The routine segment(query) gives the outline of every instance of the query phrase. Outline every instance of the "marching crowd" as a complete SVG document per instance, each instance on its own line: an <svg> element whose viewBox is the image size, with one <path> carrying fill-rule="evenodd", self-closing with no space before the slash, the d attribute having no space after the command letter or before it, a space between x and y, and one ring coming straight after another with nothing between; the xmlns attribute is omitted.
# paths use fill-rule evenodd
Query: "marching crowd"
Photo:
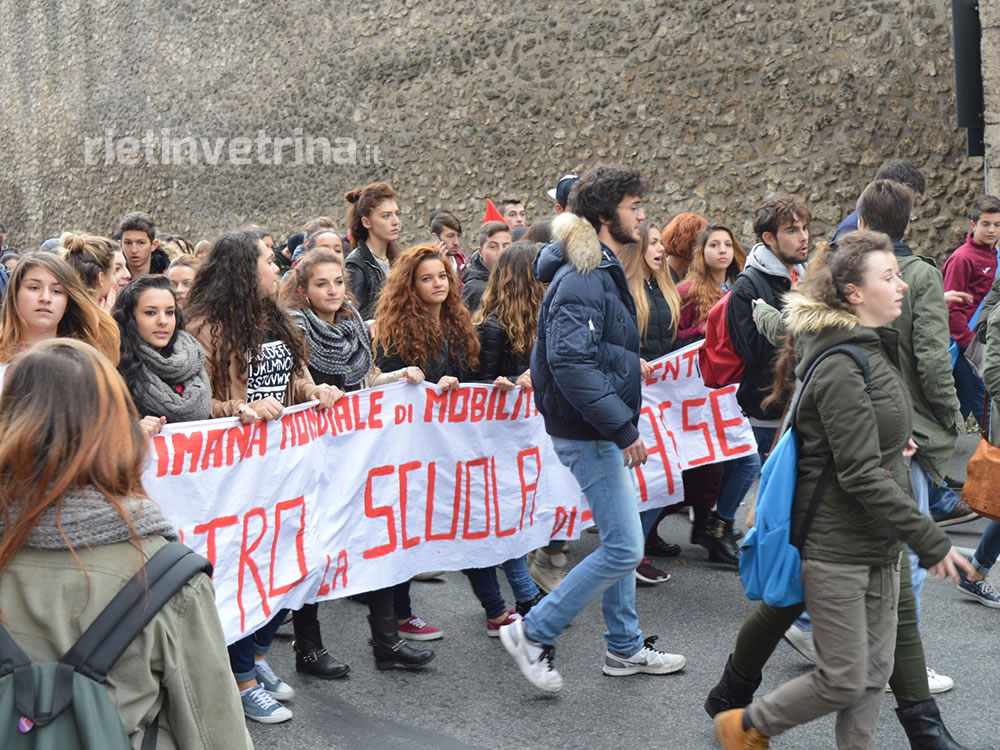
<svg viewBox="0 0 1000 750"><path fill-rule="evenodd" d="M453 389L463 381L487 382L504 389L531 388L556 453L585 493L602 543L571 567L564 538L501 565L515 602L504 601L496 567L463 570L484 612L485 635L499 638L526 680L544 692L562 689L553 642L581 610L599 595L607 628L603 671L607 675L668 674L685 668L686 657L661 650L642 633L635 607L635 584L655 585L668 579L660 561L680 554L657 531L669 508L637 511L635 471L648 457L637 423L649 362L696 341L726 339L745 365L736 396L758 442L755 454L683 471L683 502L692 516L691 539L716 563L737 567L741 536L733 524L785 422L794 422L800 443L792 527L809 529L801 545L804 603L786 608L761 603L742 624L725 670L704 703L722 748L762 748L787 729L835 711L838 748L871 748L887 684L912 748L963 748L949 735L932 696L954 684L926 665L920 633L920 590L927 573L952 579L964 595L1000 609L1000 595L986 578L1000 553L1000 524L991 521L971 561L953 549L941 527L976 519L946 468L969 414L984 419L987 389L1000 390L1000 287L996 281L1000 199L983 195L970 206L970 232L941 269L905 242L911 211L927 186L912 164L891 159L882 166L833 237L810 254L810 208L793 195L763 200L753 216L754 244L746 251L730 224L686 212L658 224L642 208L647 185L633 169L605 165L562 177L549 193L554 214L528 222L522 200L492 201L467 257L462 224L451 210L429 215L426 240L403 250L396 192L379 181L346 193L346 221L315 217L280 245L271 231L251 223L195 245L182 236L161 236L148 213L128 213L112 238L74 230L21 253L3 247L0 268L0 611L6 631L36 661L58 661L147 557L178 535L143 489L140 476L148 441L164 424L227 416L246 422L278 418L287 406L314 400L328 408L350 391L402 380ZM225 651L209 579L203 572L191 578L124 651L106 683L129 739L138 748L151 725L162 747L251 747L243 718L274 724L290 719L294 691L267 663L277 627L291 619L297 671L323 679L341 678L351 670L325 650L315 603L274 617ZM417 615L407 582L360 596L368 606L375 667L420 669L436 655L426 645L444 633ZM755 696L767 658L784 638L818 667L763 696Z"/></svg>

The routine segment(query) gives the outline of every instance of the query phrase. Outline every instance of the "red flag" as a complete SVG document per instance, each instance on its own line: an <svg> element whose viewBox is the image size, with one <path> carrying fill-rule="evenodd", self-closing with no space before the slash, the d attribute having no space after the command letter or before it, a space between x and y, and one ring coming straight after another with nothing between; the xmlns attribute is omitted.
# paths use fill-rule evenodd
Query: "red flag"
<svg viewBox="0 0 1000 750"><path fill-rule="evenodd" d="M507 223L499 211L489 198L486 200L487 208L483 221L484 224L491 221L499 221Z"/></svg>

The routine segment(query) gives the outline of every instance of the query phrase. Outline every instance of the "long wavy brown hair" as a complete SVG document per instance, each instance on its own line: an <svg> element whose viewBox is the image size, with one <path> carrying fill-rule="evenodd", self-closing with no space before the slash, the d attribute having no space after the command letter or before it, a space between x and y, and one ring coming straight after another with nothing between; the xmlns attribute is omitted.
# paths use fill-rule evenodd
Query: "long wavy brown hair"
<svg viewBox="0 0 1000 750"><path fill-rule="evenodd" d="M479 307L472 319L473 325L479 325L492 315L496 317L501 328L505 331L511 352L517 356L527 358L530 354L536 338L538 313L546 288L535 276L532 265L541 246L533 242L518 242L509 246L500 254L495 267L491 273Z"/></svg>
<svg viewBox="0 0 1000 750"><path fill-rule="evenodd" d="M684 212L677 215L663 226L661 234L666 255L679 257L687 261L691 260L696 241L700 232L709 222L699 214L688 212Z"/></svg>
<svg viewBox="0 0 1000 750"><path fill-rule="evenodd" d="M66 309L57 327L57 337L73 338L91 344L117 365L120 355L120 335L117 323L97 305L91 290L87 288L77 272L65 261L54 254L41 252L24 256L12 272L0 315L0 362L7 362L19 352L26 330L17 308L17 298L27 273L34 268L41 268L49 272L63 288L67 296Z"/></svg>
<svg viewBox="0 0 1000 750"><path fill-rule="evenodd" d="M618 254L623 266L636 309L640 337L644 340L648 325L650 308L645 288L646 273L650 270L644 259L649 243L650 224L644 221L640 226L640 242L626 244ZM667 263L663 261L659 270L653 273L651 278L655 280L671 312L672 340L676 338L681 304L679 294L672 280Z"/></svg>
<svg viewBox="0 0 1000 750"><path fill-rule="evenodd" d="M146 496L140 480L148 442L142 431L127 387L111 362L95 348L83 342L63 337L38 343L31 350L17 356L8 371L0 400L0 516L3 520L3 533L0 537L0 573L5 569L25 544L44 512L54 506L58 528L70 549L61 518L62 498L68 490L92 486L104 495L112 509L124 519L136 540L135 530L122 502L126 497Z"/></svg>
<svg viewBox="0 0 1000 750"><path fill-rule="evenodd" d="M688 271L682 283L687 285L684 297L684 306L695 305L697 325L706 320L711 309L722 297L724 293L711 274L705 263L704 250L711 234L717 231L725 231L732 240L734 257L726 271L726 277L731 286L739 272L743 270L746 260L746 252L738 242L730 228L722 224L709 224L703 229L698 238Z"/></svg>
<svg viewBox="0 0 1000 750"><path fill-rule="evenodd" d="M407 249L393 264L379 298L375 316L376 334L374 344L385 352L396 351L407 365L422 367L439 352L444 341L448 341L450 354L460 359L464 366L471 370L478 367L480 343L469 313L461 300L458 279L453 270L450 261L431 244L421 244ZM418 268L424 260L439 260L445 268L449 282L449 293L441 307L439 320L435 321L431 314L416 293L415 283Z"/></svg>
<svg viewBox="0 0 1000 750"><path fill-rule="evenodd" d="M226 393L230 386L230 363L235 360L241 375L248 373L248 354L259 356L263 344L275 337L288 346L293 358L292 373L301 373L306 362L305 343L300 330L273 298L260 295L257 265L260 241L252 233L237 231L225 234L214 241L209 257L190 288L184 312L190 329L206 323L210 327L212 346L206 353L212 391L216 396Z"/></svg>

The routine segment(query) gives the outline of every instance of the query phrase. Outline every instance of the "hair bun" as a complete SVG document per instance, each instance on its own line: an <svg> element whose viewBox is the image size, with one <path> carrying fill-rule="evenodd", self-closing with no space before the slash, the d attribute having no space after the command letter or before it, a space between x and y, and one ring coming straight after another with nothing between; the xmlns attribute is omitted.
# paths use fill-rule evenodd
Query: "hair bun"
<svg viewBox="0 0 1000 750"><path fill-rule="evenodd" d="M354 205L358 200L361 194L362 190L359 188L347 192L344 197L346 201Z"/></svg>
<svg viewBox="0 0 1000 750"><path fill-rule="evenodd" d="M63 248L69 253L82 253L86 247L86 235L76 232L66 232L61 235L60 241Z"/></svg>

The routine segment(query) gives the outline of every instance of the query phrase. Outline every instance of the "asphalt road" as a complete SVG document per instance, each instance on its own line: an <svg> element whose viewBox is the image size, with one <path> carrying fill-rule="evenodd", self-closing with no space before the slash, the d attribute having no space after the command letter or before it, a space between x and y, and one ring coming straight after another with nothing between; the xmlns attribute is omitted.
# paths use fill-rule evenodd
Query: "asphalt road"
<svg viewBox="0 0 1000 750"><path fill-rule="evenodd" d="M704 549L688 544L689 523L684 513L666 518L659 528L662 538L682 545L682 555L663 563L673 578L660 586L639 588L637 602L643 632L659 635L658 647L687 656L687 669L674 675L613 678L601 674L604 644L599 602L592 603L557 641L556 664L567 682L558 696L546 696L527 684L497 639L486 637L484 614L461 573L447 573L437 582L414 582L412 593L415 613L446 632L444 639L427 644L438 654L424 672L376 671L367 642L366 606L349 600L322 603L319 614L328 650L353 668L347 679L326 682L296 674L290 639L278 637L268 660L299 694L287 704L295 718L275 727L251 723L251 733L259 750L330 748L385 750L465 750L469 748L647 748L684 750L717 747L702 702L720 675L742 620L751 609L733 569L709 563ZM1000 743L1000 682L997 678L1000 612L964 598L951 584L935 580L925 584L922 600L922 631L929 665L956 680L953 691L936 696L943 716L956 739L971 748ZM771 743L774 748L809 749L834 748L832 716L792 730ZM769 662L759 694L811 668L796 652L783 643ZM883 750L910 748L894 714L895 703L890 693L883 706L876 747ZM987 522L980 520L949 529L956 546L974 548ZM598 536L587 532L571 548L571 564L596 547ZM513 599L501 572L500 579L511 607ZM966 453L976 441L967 437L961 446Z"/></svg>

